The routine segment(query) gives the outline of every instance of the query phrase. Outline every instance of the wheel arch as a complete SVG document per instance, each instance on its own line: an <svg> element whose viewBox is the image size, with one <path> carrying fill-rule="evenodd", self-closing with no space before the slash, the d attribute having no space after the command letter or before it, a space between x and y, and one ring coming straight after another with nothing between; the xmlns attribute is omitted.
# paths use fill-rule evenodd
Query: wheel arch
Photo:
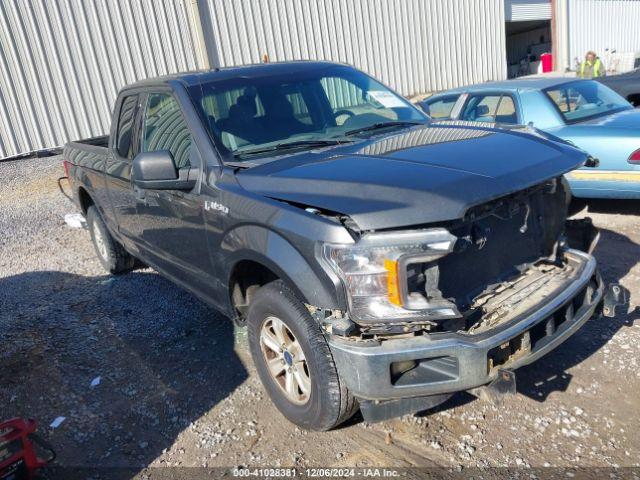
<svg viewBox="0 0 640 480"><path fill-rule="evenodd" d="M88 191L84 186L80 186L77 191L78 203L81 209L82 213L86 216L89 207L95 203L93 199Z"/></svg>
<svg viewBox="0 0 640 480"><path fill-rule="evenodd" d="M229 311L242 318L243 310L249 305L254 288L277 279L283 280L302 302L322 308L333 309L345 309L344 301L336 284L324 273L318 271L319 265L314 269L298 250L282 236L271 230L255 225L246 225L232 230L226 237L223 243L223 250L227 259L225 276L228 288Z"/></svg>

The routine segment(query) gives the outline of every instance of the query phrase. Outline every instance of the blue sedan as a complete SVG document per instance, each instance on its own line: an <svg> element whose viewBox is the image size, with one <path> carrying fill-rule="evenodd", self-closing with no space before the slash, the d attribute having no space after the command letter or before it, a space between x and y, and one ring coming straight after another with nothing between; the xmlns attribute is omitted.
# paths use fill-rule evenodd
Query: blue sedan
<svg viewBox="0 0 640 480"><path fill-rule="evenodd" d="M420 103L421 108L435 120L459 120L505 124L532 125L538 129L571 142L600 161L598 168L582 168L567 174L573 197L583 198L640 198L640 110L635 110L632 105L612 90L596 81L561 78L531 78L482 84L451 90L437 94Z"/></svg>

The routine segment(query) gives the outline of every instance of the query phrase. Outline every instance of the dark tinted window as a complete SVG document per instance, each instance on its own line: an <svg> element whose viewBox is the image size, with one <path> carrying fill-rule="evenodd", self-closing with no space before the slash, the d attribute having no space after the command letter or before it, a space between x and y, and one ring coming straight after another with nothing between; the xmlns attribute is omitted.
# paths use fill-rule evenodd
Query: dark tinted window
<svg viewBox="0 0 640 480"><path fill-rule="evenodd" d="M138 99L138 95L126 96L121 105L118 123L117 139L116 148L119 155L126 158L133 158L133 152L132 131L135 118L135 114L137 109Z"/></svg>
<svg viewBox="0 0 640 480"><path fill-rule="evenodd" d="M152 151L167 150L171 152L177 168L190 167L189 157L191 144L191 136L177 101L170 94L160 93L149 94L145 110L142 137L142 152Z"/></svg>

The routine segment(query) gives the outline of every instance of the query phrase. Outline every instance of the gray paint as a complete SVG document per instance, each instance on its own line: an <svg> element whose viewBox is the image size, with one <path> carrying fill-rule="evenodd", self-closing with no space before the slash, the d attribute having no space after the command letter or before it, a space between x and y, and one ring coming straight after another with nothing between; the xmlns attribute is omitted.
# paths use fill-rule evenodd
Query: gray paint
<svg viewBox="0 0 640 480"><path fill-rule="evenodd" d="M556 176L584 160L584 155L572 147L516 132L466 126L425 126L407 128L402 132L382 134L347 145L278 158L240 173L228 166L200 162L196 168L202 179L190 192L148 190L142 199L130 183L131 159L118 158L111 138L108 147L71 142L65 149L75 201L79 200L81 188L86 188L102 206L103 215L114 237L137 257L179 285L228 314L234 315L228 283L238 262L248 260L265 266L291 286L306 304L324 309L347 311L346 290L321 253L323 243L352 244L358 241L371 245L378 241L347 229L336 215L320 215L269 197L254 187L298 174L307 190L300 203L313 203L320 190L311 191L310 182L319 183L325 199L335 202L337 212L353 208L354 200L345 197L345 186L353 190L354 174L363 171L362 165L350 166L355 160L367 163L367 172L359 181L358 201L371 220L387 227L404 227L408 218L415 223L443 220L446 215L464 215L466 207ZM497 372L487 370L487 351L530 331L565 305L570 304L588 282L595 282L596 290L573 315L507 366L511 369L529 363L563 342L592 315L602 296L602 283L596 273L595 259L587 254L569 250L565 254L574 266L552 294L544 297L504 324L469 335L449 331L382 342L338 339L335 329L326 334L340 375L357 396L368 399L400 398L456 391L488 383ZM190 125L200 122L185 92L185 86L198 80L211 81L244 71L291 73L301 67L299 63L263 66L160 79L123 91L121 98L136 90L144 98L149 92L172 88ZM390 385L390 362L427 359L434 356L456 358L457 371L450 375L450 381L408 383L400 388ZM213 147L199 138L199 129L191 129L200 158L217 157ZM408 205L401 217L380 207L380 200L393 198ZM500 151L521 152L517 163L498 155ZM412 204L410 198L435 192L440 198L417 198L422 201ZM336 160L342 167L327 170L322 166ZM137 110L133 132L139 128L141 109ZM371 194L377 189L386 190L387 197ZM323 64L308 63L305 68L322 68ZM438 363L444 374L452 370ZM224 208L208 208L213 202Z"/></svg>

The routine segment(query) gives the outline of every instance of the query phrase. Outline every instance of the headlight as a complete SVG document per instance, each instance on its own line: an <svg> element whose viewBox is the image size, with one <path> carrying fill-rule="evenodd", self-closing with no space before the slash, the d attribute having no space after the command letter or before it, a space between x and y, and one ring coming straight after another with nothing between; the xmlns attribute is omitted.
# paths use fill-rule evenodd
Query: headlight
<svg viewBox="0 0 640 480"><path fill-rule="evenodd" d="M366 235L353 245L325 244L323 250L324 257L343 281L347 292L350 313L353 319L362 323L377 323L387 320L431 320L457 317L459 313L452 303L442 299L429 299L426 295L411 295L407 290L407 267L417 263L428 263L446 255L452 251L456 238L443 227L428 230L387 233L377 233Z"/></svg>

